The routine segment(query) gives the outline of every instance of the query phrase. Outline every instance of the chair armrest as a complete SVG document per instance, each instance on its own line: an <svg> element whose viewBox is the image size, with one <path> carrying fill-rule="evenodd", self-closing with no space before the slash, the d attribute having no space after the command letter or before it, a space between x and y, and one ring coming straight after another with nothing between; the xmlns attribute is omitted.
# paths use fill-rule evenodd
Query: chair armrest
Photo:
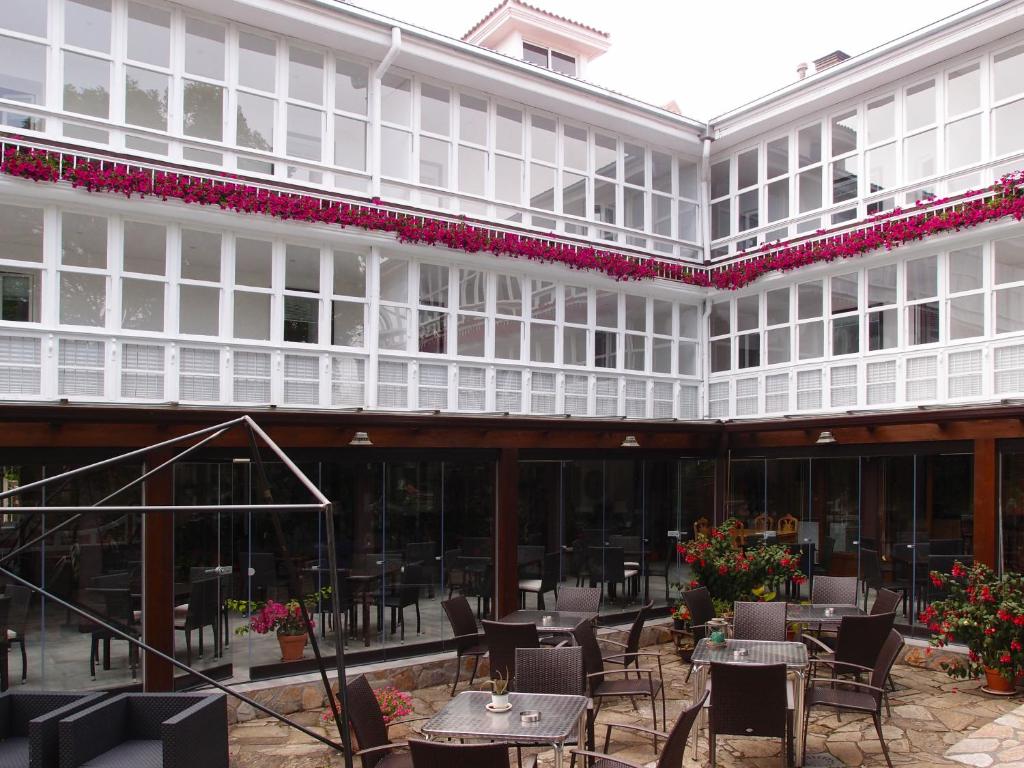
<svg viewBox="0 0 1024 768"><path fill-rule="evenodd" d="M828 683L831 685L846 685L853 686L881 693L885 693L884 689L857 681L849 680L842 680L834 678L822 678L814 677L807 680L807 684L818 682Z"/></svg>
<svg viewBox="0 0 1024 768"><path fill-rule="evenodd" d="M668 739L669 733L637 725L622 723L608 723L606 726L606 733L604 749L607 753L611 732L613 728L620 728L662 738Z"/></svg>
<svg viewBox="0 0 1024 768"><path fill-rule="evenodd" d="M636 651L632 652L618 653L603 657L603 661L609 661L613 659L626 657L633 658L642 656L662 658L664 656L660 652L644 651Z"/></svg>
<svg viewBox="0 0 1024 768"><path fill-rule="evenodd" d="M392 741L385 744L358 750L353 754L356 756L360 756L377 753L394 749L408 747L408 741Z"/></svg>
<svg viewBox="0 0 1024 768"><path fill-rule="evenodd" d="M451 638L452 640L477 639L482 639L484 635L480 632L473 633L469 633L460 635L456 635Z"/></svg>
<svg viewBox="0 0 1024 768"><path fill-rule="evenodd" d="M189 768L199 765L215 768L228 768L227 708L225 695L212 695L164 721L160 726L160 735L163 747L163 768Z"/></svg>
<svg viewBox="0 0 1024 768"><path fill-rule="evenodd" d="M58 722L59 762L61 768L76 768L123 742L125 724L128 713L128 700L126 694L122 694L71 715Z"/></svg>
<svg viewBox="0 0 1024 768"><path fill-rule="evenodd" d="M804 635L803 638L805 644L812 644L818 646L818 649L812 649L815 650L821 649L820 650L827 653L831 653L835 650L811 635Z"/></svg>
<svg viewBox="0 0 1024 768"><path fill-rule="evenodd" d="M389 722L386 727L389 729L393 726L405 725L406 724L423 721L431 719L432 716L422 716L420 717L408 718L396 721Z"/></svg>
<svg viewBox="0 0 1024 768"><path fill-rule="evenodd" d="M815 663L832 667L847 668L851 671L866 672L874 672L873 668L857 664L850 662L836 661L832 659L817 659Z"/></svg>
<svg viewBox="0 0 1024 768"><path fill-rule="evenodd" d="M106 697L106 693L93 693L81 696L77 699L54 709L29 721L28 727L30 766L56 766L58 762L58 722L68 715L96 704ZM42 692L36 695L45 696Z"/></svg>
<svg viewBox="0 0 1024 768"><path fill-rule="evenodd" d="M643 766L628 760L607 755L603 753L587 750L573 749L570 754L580 757L586 757L598 759L610 763L614 766L623 766L626 768L643 768Z"/></svg>
<svg viewBox="0 0 1024 768"><path fill-rule="evenodd" d="M628 644L613 639L607 638L601 638L600 641L605 643L609 643L622 648L626 648Z"/></svg>

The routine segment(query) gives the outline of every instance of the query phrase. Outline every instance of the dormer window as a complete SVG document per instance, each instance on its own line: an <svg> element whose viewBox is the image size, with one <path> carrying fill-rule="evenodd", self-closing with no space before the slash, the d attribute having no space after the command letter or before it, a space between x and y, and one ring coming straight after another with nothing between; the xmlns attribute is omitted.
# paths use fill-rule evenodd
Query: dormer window
<svg viewBox="0 0 1024 768"><path fill-rule="evenodd" d="M577 76L577 63L575 57L535 44L523 42L523 60L528 63L547 68L553 71L573 77Z"/></svg>

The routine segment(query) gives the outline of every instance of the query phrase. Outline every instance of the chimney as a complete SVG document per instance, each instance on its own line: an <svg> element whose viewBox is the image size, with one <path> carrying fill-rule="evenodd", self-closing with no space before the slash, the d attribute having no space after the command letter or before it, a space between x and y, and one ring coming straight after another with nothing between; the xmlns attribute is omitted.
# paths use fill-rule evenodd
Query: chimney
<svg viewBox="0 0 1024 768"><path fill-rule="evenodd" d="M798 75L798 80L803 80L807 76L808 66L807 62L802 62L797 65L796 71Z"/></svg>
<svg viewBox="0 0 1024 768"><path fill-rule="evenodd" d="M836 50L818 59L814 60L815 73L819 73L825 70L849 59L851 56L840 50Z"/></svg>

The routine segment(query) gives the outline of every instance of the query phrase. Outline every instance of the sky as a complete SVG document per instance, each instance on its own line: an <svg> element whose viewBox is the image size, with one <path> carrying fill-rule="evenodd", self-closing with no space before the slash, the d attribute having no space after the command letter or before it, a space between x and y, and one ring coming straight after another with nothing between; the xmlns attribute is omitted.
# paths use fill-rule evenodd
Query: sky
<svg viewBox="0 0 1024 768"><path fill-rule="evenodd" d="M971 0L861 0L852 3L833 0L657 0L622 2L584 0L526 0L533 5L611 33L611 50L592 64L586 79L658 106L675 99L683 114L703 122L795 81L797 66L838 49L854 56L971 6ZM458 39L500 1L497 0L351 0L354 4Z"/></svg>

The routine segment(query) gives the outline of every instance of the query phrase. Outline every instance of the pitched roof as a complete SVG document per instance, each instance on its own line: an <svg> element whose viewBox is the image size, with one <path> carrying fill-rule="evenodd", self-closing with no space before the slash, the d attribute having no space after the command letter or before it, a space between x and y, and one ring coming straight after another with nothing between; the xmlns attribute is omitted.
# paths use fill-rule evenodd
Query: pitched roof
<svg viewBox="0 0 1024 768"><path fill-rule="evenodd" d="M609 33L566 17L548 11L520 0L503 0L490 11L460 38L465 41L505 6L514 4L544 15L556 20L569 23L583 29L607 38Z"/></svg>

